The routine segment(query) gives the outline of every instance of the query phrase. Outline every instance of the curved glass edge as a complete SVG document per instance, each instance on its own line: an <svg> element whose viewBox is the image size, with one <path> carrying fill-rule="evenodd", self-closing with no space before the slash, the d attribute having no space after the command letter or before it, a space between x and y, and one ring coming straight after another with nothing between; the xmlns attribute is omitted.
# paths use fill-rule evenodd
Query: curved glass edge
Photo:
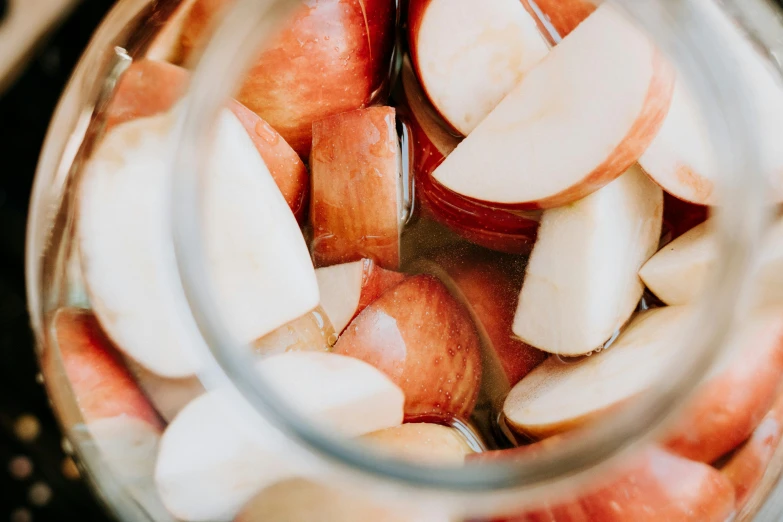
<svg viewBox="0 0 783 522"><path fill-rule="evenodd" d="M707 116L722 172L724 193L733 195L717 214L720 263L687 336L689 348L667 374L668 381L660 384L657 395L643 398L632 411L626 410L610 421L594 427L578 441L545 459L533 460L513 466L497 464L471 467L471 475L414 466L369 455L313 428L280 405L272 389L252 377L247 362L238 357L240 343L231 338L220 318L207 274L201 231L200 195L204 174L200 169L199 152L211 149L209 130L218 113L220 100L230 96L237 84L222 79L237 78L275 25L270 20L295 4L289 0L239 0L207 46L196 69L188 98L173 170L175 198L171 201L173 232L177 263L185 297L191 309L193 325L205 340L226 379L232 381L254 407L292 439L349 474L369 475L378 481L405 487L412 495L437 493L448 500L476 506L507 501L513 496L517 502L545 486L550 489L564 481L586 480L584 472L651 439L675 412L682 398L693 391L721 350L739 315L738 297L743 295L749 264L757 248L768 213L759 203L762 195L753 126L748 124L754 110L741 94L746 90L742 79L731 74L731 66L723 61L721 40L710 28L698 23L700 12L699 2L644 2L621 0L613 2L647 29L702 94L702 112Z"/></svg>

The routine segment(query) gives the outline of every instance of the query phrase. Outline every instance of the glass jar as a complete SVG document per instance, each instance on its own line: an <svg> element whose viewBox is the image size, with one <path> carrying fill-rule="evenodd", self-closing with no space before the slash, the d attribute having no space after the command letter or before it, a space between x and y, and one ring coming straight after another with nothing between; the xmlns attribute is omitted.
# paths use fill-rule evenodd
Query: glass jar
<svg viewBox="0 0 783 522"><path fill-rule="evenodd" d="M58 105L39 163L28 228L27 291L44 379L58 417L97 494L122 520L550 520L554 521L773 520L781 515L772 489L781 472L783 325L780 302L779 146L783 101L778 68L779 10L765 1L614 1L598 6L586 1L322 0L121 0L99 28Z"/></svg>

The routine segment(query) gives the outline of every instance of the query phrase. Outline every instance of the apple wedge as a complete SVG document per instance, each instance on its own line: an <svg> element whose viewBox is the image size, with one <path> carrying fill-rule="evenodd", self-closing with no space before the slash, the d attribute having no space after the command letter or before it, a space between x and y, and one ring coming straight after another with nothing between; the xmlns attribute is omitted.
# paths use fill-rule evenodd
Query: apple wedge
<svg viewBox="0 0 783 522"><path fill-rule="evenodd" d="M113 129L98 146L86 166L77 189L78 216L76 231L86 287L99 321L119 348L147 369L164 377L186 377L192 375L200 364L190 345L196 341L186 334L179 315L184 306L171 250L168 223L169 153L173 149L178 110L156 116L128 122ZM319 302L317 283L304 239L290 210L240 122L226 110L216 123L215 136L205 164L208 173L204 194L204 235L209 275L227 328L239 340L248 344L314 308Z"/></svg>
<svg viewBox="0 0 783 522"><path fill-rule="evenodd" d="M680 419L667 432L664 443L671 451L693 460L710 463L737 447L750 436L772 406L783 381L783 319L778 311L758 315L747 321L734 335L730 345L731 350L721 362L715 366L706 381L685 407Z"/></svg>
<svg viewBox="0 0 783 522"><path fill-rule="evenodd" d="M186 406L167 428L162 437L155 473L158 489L165 505L174 516L189 521L231 520L251 498L266 487L288 478L313 472L294 443L255 412L233 388L211 390ZM309 352L289 352L260 360L256 365L257 372L288 405L307 420L333 433L352 438L402 423L404 398L402 391L379 371L362 361L329 353Z"/></svg>
<svg viewBox="0 0 783 522"><path fill-rule="evenodd" d="M157 495L153 481L154 464L163 424L160 418L122 363L116 351L91 312L82 309L64 308L54 313L51 325L53 344L46 347L42 360L42 370L48 379L58 379L62 373L69 382L84 422L67 427L83 451L89 448L96 450L117 480L153 517L164 515L165 511ZM63 395L52 390L50 395L59 412L68 412L70 407Z"/></svg>
<svg viewBox="0 0 783 522"><path fill-rule="evenodd" d="M531 372L513 388L506 399L503 410L507 424L517 432L536 438L542 438L579 427L605 414L653 386L662 377L661 373L673 362L681 348L680 341L689 316L687 307L665 307L640 313L630 323L609 349L578 361L564 361L557 357L551 357Z"/></svg>
<svg viewBox="0 0 783 522"><path fill-rule="evenodd" d="M321 298L321 306L330 320L336 334L340 335L347 325L352 321L354 317L386 291L399 283L405 278L404 274L384 269L378 266L370 259L315 269Z"/></svg>
<svg viewBox="0 0 783 522"><path fill-rule="evenodd" d="M670 111L659 134L639 161L647 173L668 192L684 200L703 205L718 205L721 197L726 198L727 194L720 194L716 185L720 182L715 161L714 143L710 142L709 123L702 112L713 108L698 106L698 97L684 81L678 81ZM743 78L748 90L741 95L751 101L755 110L751 120L756 132L755 138L761 153L759 157L763 174L767 177L772 201L783 202L783 150L778 143L783 131L783 86L773 64L757 50L756 46L715 0L700 1L700 22L719 32L725 46L725 63L737 64L735 74Z"/></svg>
<svg viewBox="0 0 783 522"><path fill-rule="evenodd" d="M758 494L759 488L769 474L767 472L772 461L779 452L779 445L783 437L783 396L779 396L774 405L754 431L752 436L740 447L720 469L721 473L734 485L736 497L737 509L740 513L746 505L752 504L751 499Z"/></svg>
<svg viewBox="0 0 783 522"><path fill-rule="evenodd" d="M310 161L312 185L311 213L310 218L313 228L312 252L316 265L325 266L370 258L384 268L396 270L400 262L399 244L404 212L400 145L396 127L395 109L391 107L373 107L340 114L313 124L313 145Z"/></svg>
<svg viewBox="0 0 783 522"><path fill-rule="evenodd" d="M469 310L482 340L484 388L490 391L493 400L503 400L513 386L547 358L548 354L521 341L512 334L512 326L515 308L524 273L524 266L520 257L503 255L472 247L464 247L460 249L448 249L433 257L432 262L422 264L421 269L438 277Z"/></svg>
<svg viewBox="0 0 783 522"><path fill-rule="evenodd" d="M410 277L382 295L355 318L342 334L334 348L334 352L364 360L381 370L403 389L406 395L405 414L408 420L424 417L446 419L454 417L467 418L475 405L482 373L479 336L467 310L451 296L445 286L432 276L419 275Z"/></svg>
<svg viewBox="0 0 783 522"><path fill-rule="evenodd" d="M180 411L193 400L204 393L205 389L199 378L195 376L180 378L172 378L162 377L146 369L126 355L124 363L140 388L148 398L162 418L170 423Z"/></svg>
<svg viewBox="0 0 783 522"><path fill-rule="evenodd" d="M674 81L674 71L646 36L609 5L603 5L557 46L526 76L433 173L434 179L448 189L471 199L519 210L544 209L565 205L583 198L617 178L637 160L658 132L669 107Z"/></svg>
<svg viewBox="0 0 783 522"><path fill-rule="evenodd" d="M616 466L598 484L592 483L585 487L585 493L571 500L511 516L493 520L492 522L632 522L724 522L732 519L735 511L733 490L729 482L716 470L705 464L693 462L656 447L649 447Z"/></svg>
<svg viewBox="0 0 783 522"><path fill-rule="evenodd" d="M519 0L486 0L480 4L470 0L411 0L408 10L408 34L412 60L419 78L432 103L451 126L463 135L468 135L523 77L535 65L548 53L549 47L530 14Z"/></svg>
<svg viewBox="0 0 783 522"><path fill-rule="evenodd" d="M531 5L535 5L549 23L561 38L565 37L570 33L590 15L596 10L597 6L596 2L588 0L522 0Z"/></svg>
<svg viewBox="0 0 783 522"><path fill-rule="evenodd" d="M368 106L374 102L383 101L391 72L397 14L395 0L320 0L304 4L268 47L263 49L246 78L237 96L238 100L271 124L300 155L307 158L311 146L312 126L314 122L344 112ZM182 36L182 43L187 52L200 47L208 35L204 33L232 0L198 0L194 5Z"/></svg>
<svg viewBox="0 0 783 522"><path fill-rule="evenodd" d="M466 456L474 453L467 439L455 428L429 423L409 423L368 434L361 437L361 441L376 451L388 457L394 457L420 464L426 464L437 466L462 466Z"/></svg>
<svg viewBox="0 0 783 522"><path fill-rule="evenodd" d="M711 222L707 221L695 227L656 253L642 268L639 273L646 286L662 301L671 305L693 303L699 298L718 261L718 253ZM755 305L763 308L779 306L783 301L783 219L778 218L766 231L763 244L756 263L752 290Z"/></svg>
<svg viewBox="0 0 783 522"><path fill-rule="evenodd" d="M431 178L432 172L461 141L448 131L445 123L432 107L420 87L408 59L403 62L402 83L404 94L404 103L400 110L406 124L410 164L416 181L416 195L423 214L442 224L469 241L487 248L513 254L527 254L532 249L541 212L514 213L475 202L446 189Z"/></svg>
<svg viewBox="0 0 783 522"><path fill-rule="evenodd" d="M106 111L106 131L123 122L159 114L170 110L186 91L189 81L189 73L184 69L164 62L142 59L132 63L119 80L112 99ZM298 155L275 130L254 113L235 100L229 100L228 106L245 128L298 221L302 224L306 215L309 190L309 177L306 167Z"/></svg>
<svg viewBox="0 0 783 522"><path fill-rule="evenodd" d="M603 346L623 325L635 310L644 290L638 271L657 249L662 225L663 201L662 191L636 166L632 166L624 175L598 191L571 205L544 212L536 243L528 263L513 326L513 332L526 343L547 352L569 356L583 355Z"/></svg>
<svg viewBox="0 0 783 522"><path fill-rule="evenodd" d="M430 512L419 512L402 497L392 505L373 502L366 493L350 490L348 485L326 484L312 480L298 479L291 479L269 487L252 499L237 517L235 522L376 522L457 522L443 515Z"/></svg>

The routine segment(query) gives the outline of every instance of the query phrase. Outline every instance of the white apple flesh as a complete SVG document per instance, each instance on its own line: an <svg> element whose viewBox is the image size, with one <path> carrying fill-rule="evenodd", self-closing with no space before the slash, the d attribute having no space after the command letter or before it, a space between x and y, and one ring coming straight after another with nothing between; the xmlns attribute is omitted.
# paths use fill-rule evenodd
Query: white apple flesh
<svg viewBox="0 0 783 522"><path fill-rule="evenodd" d="M571 205L544 212L536 243L528 263L513 325L513 333L530 345L551 353L572 356L582 355L601 347L630 318L645 289L638 275L639 268L655 253L662 228L663 192L635 165L618 179L591 195Z"/></svg>
<svg viewBox="0 0 783 522"><path fill-rule="evenodd" d="M433 104L447 122L463 135L468 135L523 77L535 65L546 55L549 49L534 20L519 0L486 0L480 3L470 0L412 0L409 6L408 32L410 40L411 57L423 87Z"/></svg>
<svg viewBox="0 0 783 522"><path fill-rule="evenodd" d="M564 362L552 356L530 373L512 389L505 401L504 412L507 423L517 431L539 439L579 427L622 404L655 384L667 366L673 362L682 347L677 341L681 339L690 316L686 307L665 307L640 313L627 327L609 349L577 362Z"/></svg>
<svg viewBox="0 0 783 522"><path fill-rule="evenodd" d="M144 367L161 376L178 378L193 375L199 364L178 314L184 306L171 253L172 245L168 226L170 174L167 161L174 144L178 109L161 115L127 122L108 133L85 168L78 190L77 236L87 290L99 320L118 347ZM293 215L240 122L229 111L223 111L216 123L215 137L205 165L207 172L203 203L207 264L220 309L229 331L240 341L249 343L313 309L319 302L317 283L306 244Z"/></svg>
<svg viewBox="0 0 783 522"><path fill-rule="evenodd" d="M155 473L158 489L165 505L174 516L189 521L231 521L246 503L266 487L293 476L313 472L307 460L298 460L301 453L289 439L255 412L233 388L221 388L208 392L187 405L168 427L162 437ZM256 364L256 370L287 405L309 421L334 433L348 437L353 437L402 424L404 397L402 391L380 372L362 361L329 353L309 352L290 352L263 359Z"/></svg>
<svg viewBox="0 0 783 522"><path fill-rule="evenodd" d="M450 190L469 198L521 210L561 206L581 199L617 178L637 160L655 136L668 110L674 83L674 72L644 33L627 21L609 5L603 5L558 45L526 76L433 173L434 179Z"/></svg>

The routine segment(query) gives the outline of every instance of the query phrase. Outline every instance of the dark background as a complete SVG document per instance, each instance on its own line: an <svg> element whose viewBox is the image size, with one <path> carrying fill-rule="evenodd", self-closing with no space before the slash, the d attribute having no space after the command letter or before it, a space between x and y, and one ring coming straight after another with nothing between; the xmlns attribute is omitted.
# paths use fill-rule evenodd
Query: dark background
<svg viewBox="0 0 783 522"><path fill-rule="evenodd" d="M108 520L84 483L66 470L63 474L64 458L61 435L49 407L44 389L36 380L38 368L34 355L25 302L24 267L24 239L28 200L38 157L52 113L71 72L95 29L112 4L114 0L83 0L64 22L46 38L23 73L5 93L0 93L0 522L81 521L101 521ZM0 18L5 6L5 0L0 0ZM41 428L35 436L35 423Z"/></svg>

